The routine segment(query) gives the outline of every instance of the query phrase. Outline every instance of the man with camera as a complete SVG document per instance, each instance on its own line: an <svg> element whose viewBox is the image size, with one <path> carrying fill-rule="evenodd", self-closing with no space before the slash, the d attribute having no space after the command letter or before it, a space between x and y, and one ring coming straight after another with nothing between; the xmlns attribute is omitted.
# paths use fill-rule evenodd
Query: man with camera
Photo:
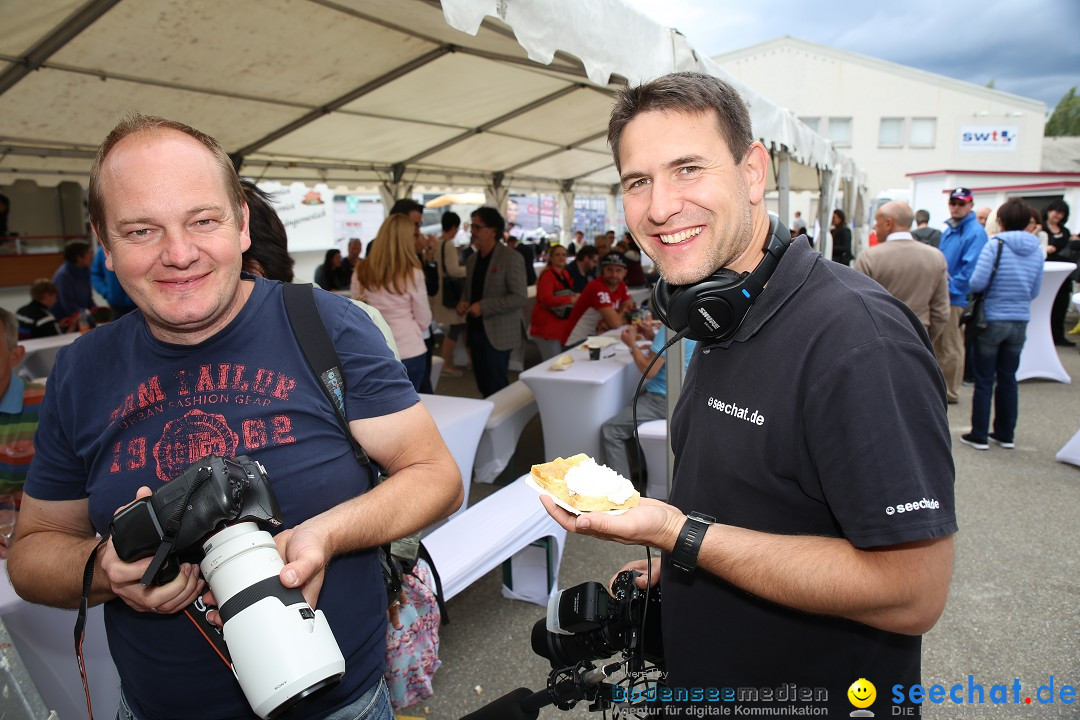
<svg viewBox="0 0 1080 720"><path fill-rule="evenodd" d="M374 488L374 466L360 466L331 404L305 360L286 315L281 284L241 273L241 254L250 245L247 204L230 159L214 139L181 123L136 114L122 121L102 144L91 172L88 212L113 270L140 310L84 336L59 354L49 381L9 570L14 588L28 601L69 608L79 606L84 565L118 509L161 488L207 456L248 456L264 467L280 508L283 529L273 538L284 564L278 577L286 595L298 588L309 605L326 614L346 662L340 683L283 717L393 718L382 677L386 627L386 591L375 548L423 527L460 506L462 492L459 472L436 427L371 319L345 298L317 291L314 298L344 374L344 407L350 433L389 478ZM160 585L140 582L152 559L121 562L110 539L97 554L89 603L104 603L110 648L122 682L121 718L238 718L252 712L234 677L182 611L207 591L197 563L183 563L174 579Z"/></svg>
<svg viewBox="0 0 1080 720"><path fill-rule="evenodd" d="M847 688L862 677L878 684L880 702L889 702L888 686L919 683L921 634L933 626L944 607L951 573L955 522L952 461L943 381L922 324L904 305L857 271L828 262L805 243L792 242L786 229L765 211L769 152L753 138L746 105L729 85L711 76L680 72L622 92L615 101L608 136L621 179L627 223L640 247L654 260L671 297L691 297L703 287L732 288L756 299L718 335L704 338L697 305L681 322L699 340L670 429L676 468L670 504L648 499L624 514L586 513L575 517L541 497L548 512L568 530L664 551L638 583L660 583L663 638L668 687L715 689L714 701L763 706L800 706L795 714L848 714ZM744 284L763 267L766 284L757 296ZM645 560L626 566L645 573Z"/></svg>

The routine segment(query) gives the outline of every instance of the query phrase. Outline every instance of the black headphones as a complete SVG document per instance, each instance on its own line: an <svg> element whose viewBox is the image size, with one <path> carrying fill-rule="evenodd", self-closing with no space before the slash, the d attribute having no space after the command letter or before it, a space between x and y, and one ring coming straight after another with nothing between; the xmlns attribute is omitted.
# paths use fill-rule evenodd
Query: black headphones
<svg viewBox="0 0 1080 720"><path fill-rule="evenodd" d="M702 341L726 340L734 334L778 265L781 258L791 243L790 230L774 215L770 214L769 237L761 260L752 272L739 273L723 268L696 284L678 286L670 285L662 279L658 280L652 291L652 310L666 326L690 339Z"/></svg>

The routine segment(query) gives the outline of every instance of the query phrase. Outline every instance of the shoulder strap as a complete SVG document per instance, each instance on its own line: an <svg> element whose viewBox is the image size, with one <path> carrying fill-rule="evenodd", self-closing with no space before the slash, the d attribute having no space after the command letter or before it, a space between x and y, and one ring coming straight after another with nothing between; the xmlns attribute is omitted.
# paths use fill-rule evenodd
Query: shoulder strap
<svg viewBox="0 0 1080 720"><path fill-rule="evenodd" d="M339 358L330 339L314 299L314 288L307 284L298 285L283 283L284 300L287 314L294 333L308 363L333 407L344 434L351 446L358 462L372 471L372 482L377 485L381 479L379 469L374 465L350 430L344 407L345 382ZM399 563L393 558L390 545L384 545L377 548L389 597L396 596L400 590L401 570Z"/></svg>
<svg viewBox="0 0 1080 720"><path fill-rule="evenodd" d="M999 265L1003 249L1003 242L1001 238L997 236L998 247L992 271L986 287L983 292L985 293L989 288L992 283Z"/></svg>
<svg viewBox="0 0 1080 720"><path fill-rule="evenodd" d="M290 324L309 366L319 380L320 385L331 404L358 461L361 465L368 466L371 461L351 432L345 412L344 397L345 383L338 356L328 335L314 298L313 287L308 284L296 284L283 283L284 302Z"/></svg>
<svg viewBox="0 0 1080 720"><path fill-rule="evenodd" d="M432 581L435 586L433 590L440 613L440 620L442 625L449 624L450 620L446 606L442 582L434 562L428 550L421 540L419 546L418 553L418 557L424 560L430 569Z"/></svg>
<svg viewBox="0 0 1080 720"><path fill-rule="evenodd" d="M560 273L553 269L552 268L552 272L556 278L566 289L573 290L572 283L568 282L566 278Z"/></svg>

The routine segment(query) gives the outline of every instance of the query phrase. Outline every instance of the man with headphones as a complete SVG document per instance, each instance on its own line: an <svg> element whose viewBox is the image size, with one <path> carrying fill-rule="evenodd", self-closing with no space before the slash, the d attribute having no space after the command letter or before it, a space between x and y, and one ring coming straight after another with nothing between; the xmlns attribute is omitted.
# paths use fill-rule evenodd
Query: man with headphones
<svg viewBox="0 0 1080 720"><path fill-rule="evenodd" d="M731 86L711 76L680 72L619 93L612 113L608 137L621 180L627 225L663 278L654 291L654 311L679 334L699 341L668 433L676 461L670 503L649 499L620 516L589 512L575 517L541 497L547 511L569 531L662 550L662 561L627 565L643 573L637 584L658 583L663 592L662 621L668 688L703 689L704 703L799 707L798 713L840 715L852 710L846 691L858 679L877 683L880 714L897 714L887 687L920 684L921 635L935 624L945 605L951 573L955 524L952 462L944 383L923 326L907 307L863 274L824 259L805 242L792 242L788 230L765 210L769 152L753 138L747 107ZM918 714L906 698L899 714Z"/></svg>

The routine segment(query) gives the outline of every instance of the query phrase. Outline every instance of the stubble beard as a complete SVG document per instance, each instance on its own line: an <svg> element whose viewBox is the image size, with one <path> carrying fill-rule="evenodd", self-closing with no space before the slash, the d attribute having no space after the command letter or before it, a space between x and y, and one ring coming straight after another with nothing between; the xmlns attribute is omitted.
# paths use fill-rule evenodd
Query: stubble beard
<svg viewBox="0 0 1080 720"><path fill-rule="evenodd" d="M730 231L729 236L709 245L697 266L692 268L672 268L662 259L654 259L657 271L669 285L690 285L704 280L721 268L733 263L742 255L753 240L753 218L749 202L741 203L742 213Z"/></svg>

